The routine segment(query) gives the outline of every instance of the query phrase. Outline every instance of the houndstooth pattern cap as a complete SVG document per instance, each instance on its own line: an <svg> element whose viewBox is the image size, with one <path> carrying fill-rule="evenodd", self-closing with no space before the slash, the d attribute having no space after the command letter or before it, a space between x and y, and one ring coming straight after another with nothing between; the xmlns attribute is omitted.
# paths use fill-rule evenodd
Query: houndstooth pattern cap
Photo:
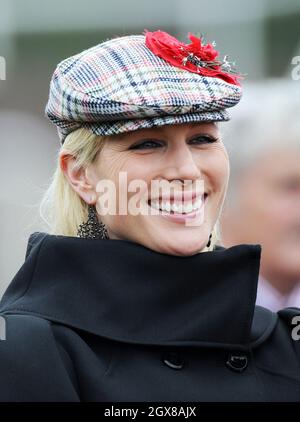
<svg viewBox="0 0 300 422"><path fill-rule="evenodd" d="M230 119L227 109L237 104L241 98L242 90L240 86L225 81L217 77L205 76L172 65L152 52L145 44L145 35L132 35L111 39L64 60L58 64L51 79L49 97L45 112L48 117L57 127L62 144L69 133L81 127L85 127L97 135L111 135L163 125L205 121L226 121Z"/></svg>

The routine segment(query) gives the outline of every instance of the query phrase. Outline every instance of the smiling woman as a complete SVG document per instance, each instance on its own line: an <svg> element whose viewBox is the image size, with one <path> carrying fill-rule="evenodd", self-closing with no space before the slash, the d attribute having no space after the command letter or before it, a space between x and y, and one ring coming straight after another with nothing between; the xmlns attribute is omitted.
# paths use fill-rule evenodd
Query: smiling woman
<svg viewBox="0 0 300 422"><path fill-rule="evenodd" d="M190 35L191 44L185 45L162 31L112 39L82 52L59 63L53 75L46 112L58 129L61 145L53 180L41 203L41 213L49 228L47 233L33 233L29 239L25 262L6 292L0 304L1 317L5 318L6 340L0 342L0 400L7 401L246 401L300 400L299 345L292 338L292 322L298 310L287 310L274 314L255 305L261 250L260 245L242 244L227 249L217 243L218 223L228 185L229 163L218 123L230 119L226 109L239 103L242 92L238 76L227 60L220 61L213 44L205 44L203 40ZM112 201L116 211L107 213L105 201Z"/></svg>
<svg viewBox="0 0 300 422"><path fill-rule="evenodd" d="M130 239L158 251L178 255L187 255L213 248L217 240L216 226L221 204L223 202L228 180L228 158L215 123L199 123L165 126L161 128L145 129L127 133L121 137L117 135L108 138L92 134L86 129L79 129L68 135L60 152L58 166L52 184L46 193L41 205L41 212L44 219L49 224L50 233L73 236L77 234L79 224L87 218L89 203L101 203L101 195L97 195L96 188L100 181L107 180L113 183L113 193L119 192L124 185L120 179L120 173L125 174L128 184L139 180L145 182L137 195L136 191L128 192L125 205L130 205L133 196L141 205L139 215L128 212L128 207L125 214L102 215L101 219L107 228L109 239ZM166 182L164 191L156 196L152 186L154 181ZM162 210L165 213L149 213L144 209L149 205ZM182 190L180 179L191 185ZM210 246L206 246L211 231L214 235ZM116 199L116 209L120 209L120 197ZM200 179L202 182L197 191L196 186ZM101 205L97 209L101 215ZM194 211L195 203L199 209Z"/></svg>

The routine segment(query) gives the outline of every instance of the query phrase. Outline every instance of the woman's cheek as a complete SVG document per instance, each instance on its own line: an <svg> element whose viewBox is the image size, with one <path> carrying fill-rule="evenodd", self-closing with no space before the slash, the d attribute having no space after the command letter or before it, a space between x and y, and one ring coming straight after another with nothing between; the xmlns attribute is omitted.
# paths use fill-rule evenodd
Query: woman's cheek
<svg viewBox="0 0 300 422"><path fill-rule="evenodd" d="M209 160L207 160L206 173L207 173L210 185L210 188L216 192L224 193L226 190L228 184L230 171L229 160L226 152L222 150L218 150L211 156Z"/></svg>

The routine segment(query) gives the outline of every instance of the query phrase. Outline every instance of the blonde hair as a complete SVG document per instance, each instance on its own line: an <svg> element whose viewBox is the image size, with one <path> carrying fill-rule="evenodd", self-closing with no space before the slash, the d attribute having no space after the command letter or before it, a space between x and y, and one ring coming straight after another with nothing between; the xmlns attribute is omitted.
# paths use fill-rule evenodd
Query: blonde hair
<svg viewBox="0 0 300 422"><path fill-rule="evenodd" d="M49 186L44 195L40 204L40 216L47 226L50 234L70 236L77 236L77 232L79 224L86 220L88 215L88 205L77 193L72 187L60 166L59 158L58 156L57 166ZM59 151L63 150L76 158L75 168L86 167L94 161L105 143L106 137L99 136L84 128L80 128L72 132L66 137L63 145Z"/></svg>
<svg viewBox="0 0 300 422"><path fill-rule="evenodd" d="M72 187L60 166L59 155L57 161L57 167L54 173L49 186L42 198L39 208L41 217L47 227L47 231L51 234L57 235L72 236L76 237L79 225L88 218L88 205L77 193ZM64 151L75 157L75 168L79 169L93 163L102 149L108 137L96 135L85 128L80 128L70 133L65 139L64 143L59 152ZM219 223L217 222L212 232L211 242L209 247L205 246L200 252L204 252L213 250L214 246L220 242L220 236Z"/></svg>

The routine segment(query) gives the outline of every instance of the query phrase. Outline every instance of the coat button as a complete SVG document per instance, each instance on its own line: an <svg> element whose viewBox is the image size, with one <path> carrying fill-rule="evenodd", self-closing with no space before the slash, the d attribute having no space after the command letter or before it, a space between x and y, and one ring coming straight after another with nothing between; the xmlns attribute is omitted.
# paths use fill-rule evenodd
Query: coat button
<svg viewBox="0 0 300 422"><path fill-rule="evenodd" d="M178 369L183 369L184 365L184 362L181 356L178 354L174 352L168 352L170 353L166 353L163 357L163 362L168 366L173 369L180 370Z"/></svg>
<svg viewBox="0 0 300 422"><path fill-rule="evenodd" d="M247 368L248 364L248 359L247 355L239 353L230 353L226 362L227 367L232 370L236 372L242 372Z"/></svg>

